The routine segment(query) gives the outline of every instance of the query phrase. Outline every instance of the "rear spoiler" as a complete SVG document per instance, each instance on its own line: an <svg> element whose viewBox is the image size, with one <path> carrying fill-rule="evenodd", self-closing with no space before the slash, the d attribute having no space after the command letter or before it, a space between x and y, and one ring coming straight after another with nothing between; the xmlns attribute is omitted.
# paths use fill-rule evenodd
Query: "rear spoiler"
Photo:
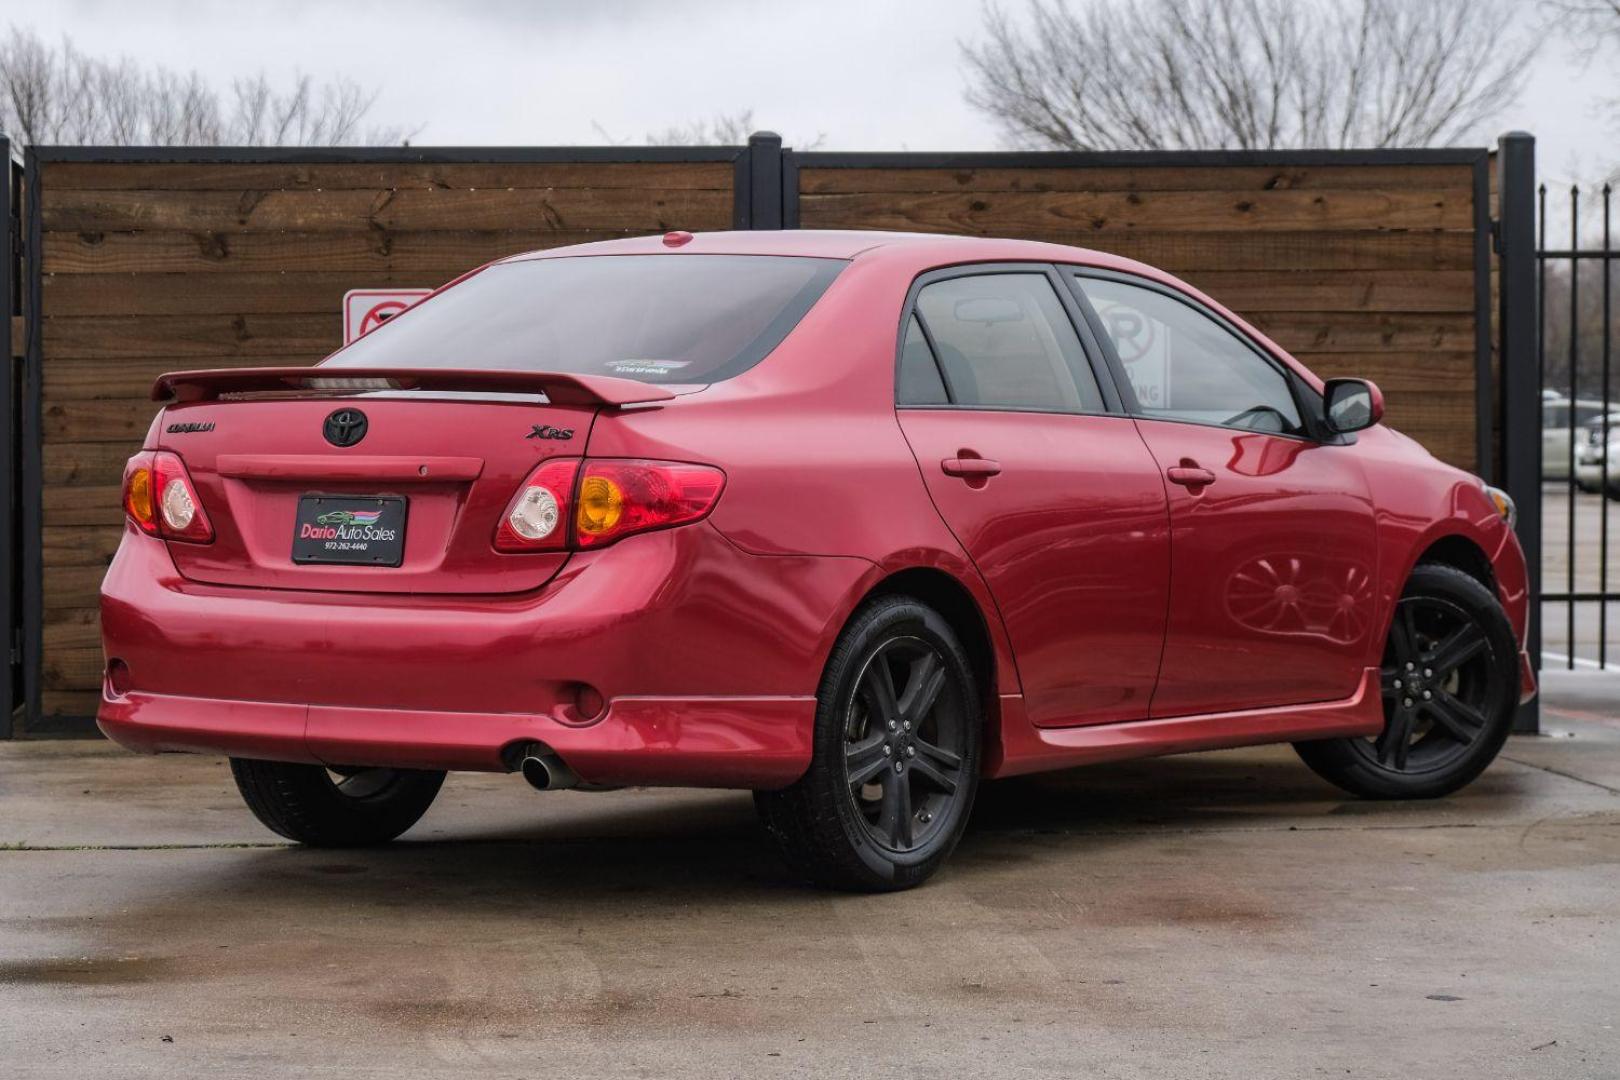
<svg viewBox="0 0 1620 1080"><path fill-rule="evenodd" d="M544 394L551 403L569 405L618 406L671 400L677 395L663 387L619 377L516 370L286 367L194 370L161 374L152 387L152 400L182 403L215 400L226 394L412 390Z"/></svg>

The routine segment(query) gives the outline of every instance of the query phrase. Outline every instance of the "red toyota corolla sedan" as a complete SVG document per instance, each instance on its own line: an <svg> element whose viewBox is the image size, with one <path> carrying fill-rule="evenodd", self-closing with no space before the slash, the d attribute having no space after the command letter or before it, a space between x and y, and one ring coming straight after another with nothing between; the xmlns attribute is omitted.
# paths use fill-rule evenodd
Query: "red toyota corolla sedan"
<svg viewBox="0 0 1620 1080"><path fill-rule="evenodd" d="M810 231L639 238L511 257L467 275L315 367L166 374L153 393L167 402L124 476L125 535L103 585L104 732L132 750L225 753L251 811L280 835L314 845L363 845L399 836L427 811L448 770L519 771L537 788L686 785L753 789L764 821L795 869L830 886L889 890L923 882L958 843L981 779L1139 756L1288 740L1317 773L1363 797L1431 797L1457 790L1493 760L1533 683L1523 651L1527 577L1508 498L1382 425L1379 390L1357 379L1322 381L1222 305L1152 267L1091 251L1026 241Z"/></svg>

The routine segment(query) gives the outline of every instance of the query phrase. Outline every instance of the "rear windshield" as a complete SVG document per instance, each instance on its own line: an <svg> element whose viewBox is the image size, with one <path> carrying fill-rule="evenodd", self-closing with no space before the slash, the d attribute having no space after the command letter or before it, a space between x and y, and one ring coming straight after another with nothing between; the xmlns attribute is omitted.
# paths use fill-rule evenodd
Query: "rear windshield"
<svg viewBox="0 0 1620 1080"><path fill-rule="evenodd" d="M802 257L707 255L637 255L534 259L496 264L394 318L333 356L323 366L509 369L615 376L655 383L708 383L736 376L769 354L817 301L846 262Z"/></svg>

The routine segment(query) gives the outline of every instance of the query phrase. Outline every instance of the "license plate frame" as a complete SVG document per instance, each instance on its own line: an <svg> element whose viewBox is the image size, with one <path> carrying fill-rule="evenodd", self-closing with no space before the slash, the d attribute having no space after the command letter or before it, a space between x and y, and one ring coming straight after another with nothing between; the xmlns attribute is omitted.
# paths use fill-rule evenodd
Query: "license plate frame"
<svg viewBox="0 0 1620 1080"><path fill-rule="evenodd" d="M409 499L400 495L344 495L316 492L299 496L294 524L291 557L293 564L309 564L398 568L403 562ZM340 514L349 514L349 521L337 519Z"/></svg>

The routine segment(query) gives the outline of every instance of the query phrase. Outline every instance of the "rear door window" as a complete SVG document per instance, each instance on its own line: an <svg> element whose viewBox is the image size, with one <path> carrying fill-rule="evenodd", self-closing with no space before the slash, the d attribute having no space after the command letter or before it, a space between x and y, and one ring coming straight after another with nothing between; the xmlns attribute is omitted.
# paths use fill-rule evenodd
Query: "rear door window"
<svg viewBox="0 0 1620 1080"><path fill-rule="evenodd" d="M897 404L910 406L946 405L949 399L935 356L927 341L916 316L912 315L908 320L906 334L903 340L897 387Z"/></svg>
<svg viewBox="0 0 1620 1080"><path fill-rule="evenodd" d="M1040 272L967 275L934 282L920 289L915 305L916 315L925 330L951 403L962 407L1070 412L1104 412L1103 400L1074 328L1049 279Z"/></svg>

